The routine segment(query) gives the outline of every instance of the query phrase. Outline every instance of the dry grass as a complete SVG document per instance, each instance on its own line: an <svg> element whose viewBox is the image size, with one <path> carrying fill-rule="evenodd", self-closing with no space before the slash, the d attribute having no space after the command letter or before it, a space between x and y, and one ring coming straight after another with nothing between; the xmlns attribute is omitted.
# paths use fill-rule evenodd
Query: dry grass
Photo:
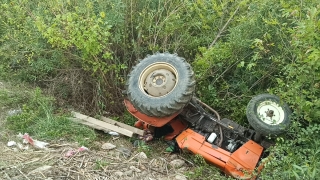
<svg viewBox="0 0 320 180"><path fill-rule="evenodd" d="M123 101L122 89L117 88L110 82L113 79L104 77L100 82L95 79L91 75L91 74L81 69L61 69L55 77L51 79L42 82L48 94L53 95L57 100L57 105L61 107L70 106L70 105L74 108L89 115L93 115L101 113L101 109L105 109L109 112L106 113L117 114L122 114L124 110Z"/></svg>
<svg viewBox="0 0 320 180"><path fill-rule="evenodd" d="M69 157L65 157L66 152L71 149L75 149L79 148L77 144L51 144L47 150L37 150L33 148L26 150L15 150L11 147L7 147L5 143L1 141L0 146L0 179L16 180L29 179L55 179L59 180L70 179L118 179L170 179L174 178L176 174L182 173L168 166L169 158L161 157L142 159L138 157L139 152L135 151L129 158L125 157L123 154L116 150L106 151L108 150L93 150L78 152L73 156ZM138 169L138 172L134 170L133 166ZM42 168L47 170L38 170ZM119 172L124 174L120 176Z"/></svg>

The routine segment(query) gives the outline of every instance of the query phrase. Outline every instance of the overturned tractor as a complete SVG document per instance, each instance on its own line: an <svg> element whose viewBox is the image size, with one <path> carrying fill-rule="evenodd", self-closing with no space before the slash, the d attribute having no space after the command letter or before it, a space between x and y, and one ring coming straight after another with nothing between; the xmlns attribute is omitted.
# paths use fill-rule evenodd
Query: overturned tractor
<svg viewBox="0 0 320 180"><path fill-rule="evenodd" d="M174 141L177 147L184 149L203 156L206 161L218 167L226 174L239 179L255 179L257 174L263 168L264 164L260 161L268 155L265 150L272 144L266 140L265 136L281 134L290 125L290 108L284 103L280 102L279 97L269 94L263 94L253 97L248 104L246 113L249 123L254 129L244 127L231 120L225 118L221 119L219 113L195 97L195 82L194 73L191 67L184 59L173 54L165 53L158 53L147 57L139 62L132 70L128 77L125 104L129 112L138 119L135 125L137 127L142 128L151 133L153 137L163 137L169 141Z"/></svg>

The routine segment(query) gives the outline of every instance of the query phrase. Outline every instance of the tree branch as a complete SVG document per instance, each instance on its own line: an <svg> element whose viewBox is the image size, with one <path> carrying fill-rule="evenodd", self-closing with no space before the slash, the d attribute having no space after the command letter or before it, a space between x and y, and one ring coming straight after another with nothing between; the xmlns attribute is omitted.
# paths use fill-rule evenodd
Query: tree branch
<svg viewBox="0 0 320 180"><path fill-rule="evenodd" d="M239 9L240 5L238 5L237 9L236 9L228 20L224 25L222 28L223 29L220 29L217 35L213 41L208 48L211 48L217 41L221 36L221 35L224 31L225 29L231 21L232 20L234 16L237 12Z"/></svg>

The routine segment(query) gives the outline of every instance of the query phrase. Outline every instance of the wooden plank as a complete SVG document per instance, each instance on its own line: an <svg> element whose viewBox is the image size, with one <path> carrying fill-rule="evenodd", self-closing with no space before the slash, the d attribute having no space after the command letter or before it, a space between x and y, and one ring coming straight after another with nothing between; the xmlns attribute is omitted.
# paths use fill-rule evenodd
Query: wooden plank
<svg viewBox="0 0 320 180"><path fill-rule="evenodd" d="M129 130L122 128L118 126L113 125L102 121L85 115L75 112L72 111L73 116L76 118L86 121L90 123L98 126L102 126L102 127L119 133L125 135L129 137L131 137L133 136L133 132Z"/></svg>
<svg viewBox="0 0 320 180"><path fill-rule="evenodd" d="M110 130L101 126L96 125L91 123L87 121L81 120L83 119L73 118L67 118L70 120L74 122L82 124L90 127L95 129L104 131L106 133L110 132Z"/></svg>
<svg viewBox="0 0 320 180"><path fill-rule="evenodd" d="M130 131L131 131L136 134L140 135L144 135L144 131L142 130L128 125L117 121L111 119L103 116L101 116L100 119L101 120L110 124L121 127Z"/></svg>

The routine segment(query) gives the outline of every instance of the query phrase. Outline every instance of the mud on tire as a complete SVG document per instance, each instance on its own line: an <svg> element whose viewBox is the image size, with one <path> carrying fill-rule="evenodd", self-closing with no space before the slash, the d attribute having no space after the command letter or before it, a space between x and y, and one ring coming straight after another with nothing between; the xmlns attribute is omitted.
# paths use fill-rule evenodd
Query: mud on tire
<svg viewBox="0 0 320 180"><path fill-rule="evenodd" d="M171 115L179 111L187 104L188 104L192 97L195 89L195 84L194 73L190 65L182 58L174 54L164 53L158 53L147 57L139 62L136 66L134 66L131 72L128 76L127 84L126 85L127 89L126 91L128 99L137 110L149 116L163 117Z"/></svg>
<svg viewBox="0 0 320 180"><path fill-rule="evenodd" d="M283 133L287 129L290 124L290 120L289 115L290 117L291 112L287 104L283 102L281 102L279 97L274 95L268 94L261 94L252 98L248 104L246 112L247 118L251 126L258 132L263 135L277 135Z"/></svg>

